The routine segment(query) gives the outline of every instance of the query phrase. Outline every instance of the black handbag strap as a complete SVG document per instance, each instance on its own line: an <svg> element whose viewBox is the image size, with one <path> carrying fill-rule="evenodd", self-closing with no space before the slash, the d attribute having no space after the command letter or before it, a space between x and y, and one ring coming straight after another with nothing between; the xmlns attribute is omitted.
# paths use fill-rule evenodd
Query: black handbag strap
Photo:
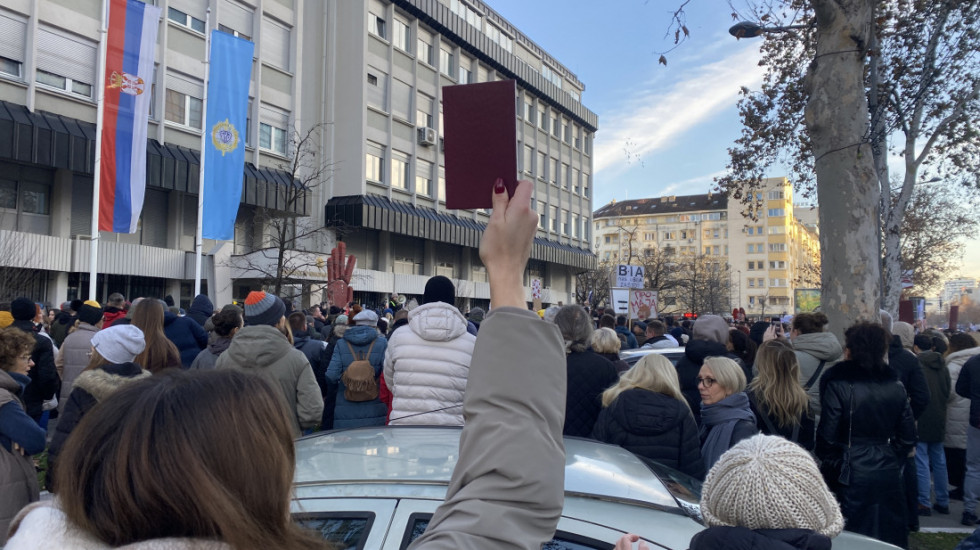
<svg viewBox="0 0 980 550"><path fill-rule="evenodd" d="M826 363L826 361L822 360L819 363L817 368L814 373L804 386L804 390L808 391L819 378Z"/></svg>

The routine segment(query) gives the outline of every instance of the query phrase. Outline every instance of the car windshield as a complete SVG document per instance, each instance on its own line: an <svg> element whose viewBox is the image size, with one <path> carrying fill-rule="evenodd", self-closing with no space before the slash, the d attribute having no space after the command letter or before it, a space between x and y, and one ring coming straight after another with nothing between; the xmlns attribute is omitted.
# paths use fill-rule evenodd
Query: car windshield
<svg viewBox="0 0 980 550"><path fill-rule="evenodd" d="M657 477L661 480L668 491L674 498L687 515L699 522L703 523L703 518L700 509L700 502L702 487L702 482L688 475L641 456L637 455L645 465L649 467Z"/></svg>

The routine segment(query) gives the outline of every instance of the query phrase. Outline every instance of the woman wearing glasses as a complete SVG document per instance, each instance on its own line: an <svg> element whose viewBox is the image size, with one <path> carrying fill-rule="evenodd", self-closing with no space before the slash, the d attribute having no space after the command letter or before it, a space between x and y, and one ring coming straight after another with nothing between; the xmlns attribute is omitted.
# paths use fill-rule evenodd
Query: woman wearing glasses
<svg viewBox="0 0 980 550"><path fill-rule="evenodd" d="M701 399L701 422L700 433L702 457L706 470L710 469L723 453L740 441L758 433L755 416L751 410L748 397L745 392L746 380L743 370L735 361L725 357L709 357L704 361L697 378L698 388Z"/></svg>

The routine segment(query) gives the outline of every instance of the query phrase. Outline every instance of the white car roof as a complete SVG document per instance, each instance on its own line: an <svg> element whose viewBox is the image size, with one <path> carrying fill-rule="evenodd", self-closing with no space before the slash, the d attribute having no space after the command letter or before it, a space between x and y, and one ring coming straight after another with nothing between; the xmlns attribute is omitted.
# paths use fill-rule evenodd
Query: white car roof
<svg viewBox="0 0 980 550"><path fill-rule="evenodd" d="M294 481L298 492L311 497L320 492L314 488L321 487L329 494L335 494L343 486L342 495L353 496L360 491L366 496L385 496L386 490L378 485L389 485L392 491L391 496L401 496L409 487L415 494L442 498L458 458L458 449L461 427L400 426L363 428L321 433L299 439L296 443L296 469ZM658 477L636 456L620 447L579 438L566 438L565 492L569 494L633 503L659 508L678 509L678 504ZM421 486L439 486L439 491L425 491Z"/></svg>

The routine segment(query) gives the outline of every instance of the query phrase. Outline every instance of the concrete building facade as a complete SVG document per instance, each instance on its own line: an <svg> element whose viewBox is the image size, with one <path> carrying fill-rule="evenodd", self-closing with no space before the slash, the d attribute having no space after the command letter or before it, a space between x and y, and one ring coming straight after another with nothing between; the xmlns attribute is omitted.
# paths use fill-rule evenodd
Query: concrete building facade
<svg viewBox="0 0 980 550"><path fill-rule="evenodd" d="M749 207L722 194L671 196L613 202L594 211L595 235L593 245L599 261L611 265L627 263L631 247L634 266L658 249L670 254L692 256L703 255L713 264L726 265L731 279L731 309L742 306L748 315L792 313L795 308L795 289L819 289L819 246L815 210L805 209L803 220L794 213L792 186L786 178L768 178L756 193L754 206Z"/></svg>
<svg viewBox="0 0 980 550"><path fill-rule="evenodd" d="M204 241L206 290L216 303L226 303L262 285L256 267L268 262L272 218L287 219L296 235L301 227L317 229L289 250L290 257L303 257L311 267L296 272L284 293L318 301L328 277L324 261L339 237L359 259L352 286L364 303L379 303L388 293L420 294L427 276L441 273L456 280L462 297L480 304L490 296L475 247L488 213L446 210L442 144L441 88L447 85L503 79L517 79L518 145L523 152L522 175L536 182L535 206L545 215L526 277L529 298L532 279L542 280L544 302L570 301L576 272L595 265L589 242L591 204L592 142L598 119L580 103L584 85L569 71L482 2L454 0L152 0L162 8L149 127L146 198L138 231L134 235L100 233L98 300L117 290L128 297L174 295L188 302L192 289L204 80L205 33L210 26L256 42L245 142L247 154L243 193L233 242ZM96 112L96 74L101 0L8 0L0 8L0 267L31 274L17 291L51 303L87 295ZM325 172L295 203L282 201L284 188L303 180L303 169L292 171L295 136L312 135L308 148Z"/></svg>

